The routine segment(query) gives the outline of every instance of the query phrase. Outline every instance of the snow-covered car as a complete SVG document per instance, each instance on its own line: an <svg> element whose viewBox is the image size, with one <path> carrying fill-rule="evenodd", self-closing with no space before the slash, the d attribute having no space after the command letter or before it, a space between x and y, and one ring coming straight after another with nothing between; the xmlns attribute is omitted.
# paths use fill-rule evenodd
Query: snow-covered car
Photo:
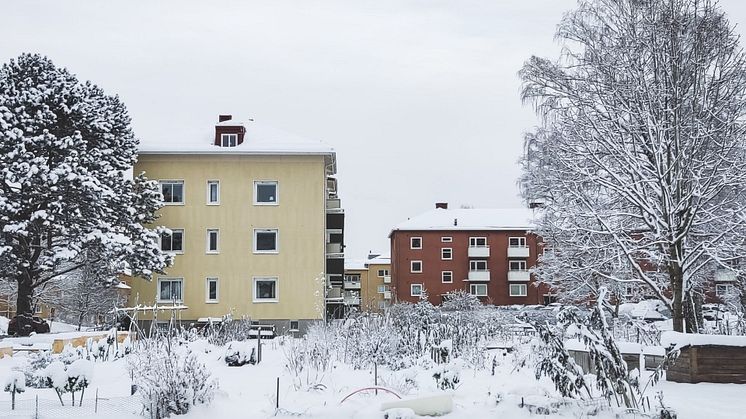
<svg viewBox="0 0 746 419"><path fill-rule="evenodd" d="M712 321L723 320L728 310L724 305L718 304L704 304L702 307L702 315L705 320Z"/></svg>
<svg viewBox="0 0 746 419"><path fill-rule="evenodd" d="M624 316L628 316L633 319L643 320L649 322L660 321L670 319L670 311L662 300L650 299L648 300L643 300L636 303L625 303L620 305L619 312L620 317Z"/></svg>

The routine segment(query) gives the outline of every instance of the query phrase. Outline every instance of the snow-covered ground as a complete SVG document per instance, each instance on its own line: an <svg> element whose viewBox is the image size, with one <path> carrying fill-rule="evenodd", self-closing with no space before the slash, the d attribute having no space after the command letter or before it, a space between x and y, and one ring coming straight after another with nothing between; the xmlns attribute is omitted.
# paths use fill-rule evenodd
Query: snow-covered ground
<svg viewBox="0 0 746 419"><path fill-rule="evenodd" d="M286 368L286 354L292 344L288 337L264 341L262 361L256 365L229 368L224 361L225 347L216 347L201 339L189 344L219 381L220 386L213 403L196 407L184 418L225 417L299 417L334 418L382 418L381 403L397 399L393 395L383 392L361 392L340 403L344 398L354 391L374 384L373 367L356 370L344 362L334 362L328 372L319 374L307 369L297 377ZM439 390L432 375L437 367L427 358L419 360L414 367L394 372L383 366L378 369L379 385L395 391L404 398L446 393L453 395L454 411L444 417L463 418L499 417L510 418L537 417L531 413L532 406L550 407L550 417L569 418L583 417L593 405L572 403L552 409L552 403L560 400L550 381L544 378L536 381L533 366L515 367L530 353L530 345L504 341L518 349L504 356L500 350L488 351L486 368L476 370L461 362L454 363L449 370L460 370L460 379L454 390ZM708 417L717 412L717 418L741 418L746 410L745 385L725 384L677 384L663 381L649 392L651 404L655 405L655 392L663 391L665 404L675 409L680 419ZM93 417L119 418L136 417L135 398L129 398L131 381L126 358L108 362L97 362L84 405L92 406L96 390L100 398L113 398L127 404L115 415L109 411ZM57 397L52 389L28 388L16 398L28 406L36 396L49 403L57 403ZM23 363L24 354L0 360L0 377L8 376L12 368ZM75 417L80 408L68 407L64 410L55 411L56 417ZM10 407L10 394L0 393L0 412ZM615 418L620 409L603 410L596 418ZM276 379L280 379L279 410L275 408ZM496 361L494 376L491 368L493 356ZM249 341L252 347L257 341Z"/></svg>

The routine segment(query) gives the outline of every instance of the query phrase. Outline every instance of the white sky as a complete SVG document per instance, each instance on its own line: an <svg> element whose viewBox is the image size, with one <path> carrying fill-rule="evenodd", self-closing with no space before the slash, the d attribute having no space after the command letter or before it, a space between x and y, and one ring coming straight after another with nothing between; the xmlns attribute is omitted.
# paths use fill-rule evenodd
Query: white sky
<svg viewBox="0 0 746 419"><path fill-rule="evenodd" d="M25 52L40 52L84 79L90 79L108 93L120 95L129 109L136 133L143 141L177 141L185 135L200 135L215 122L219 113L247 116L280 129L327 142L338 151L340 192L347 215L347 258L361 258L370 251L388 252L388 233L393 225L432 208L435 202L493 208L521 206L516 185L523 133L537 123L530 108L522 106L519 97L520 82L516 74L530 54L555 58L560 51L552 36L563 12L575 6L575 0L446 0L290 1L6 1L1 5L0 63ZM746 26L746 1L726 0L720 2L734 23Z"/></svg>

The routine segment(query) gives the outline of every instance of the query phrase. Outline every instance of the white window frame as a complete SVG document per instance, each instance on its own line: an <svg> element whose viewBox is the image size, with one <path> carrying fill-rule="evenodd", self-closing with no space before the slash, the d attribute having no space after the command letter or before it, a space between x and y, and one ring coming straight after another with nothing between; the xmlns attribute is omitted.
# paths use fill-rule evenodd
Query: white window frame
<svg viewBox="0 0 746 419"><path fill-rule="evenodd" d="M733 293L734 288L733 284L716 284L715 287L715 293L717 297L721 297L729 295ZM720 291L720 290L724 288L724 291Z"/></svg>
<svg viewBox="0 0 746 419"><path fill-rule="evenodd" d="M291 332L298 332L300 329L300 324L298 320L289 320L289 329L287 329ZM295 323L295 327L293 327L293 323Z"/></svg>
<svg viewBox="0 0 746 419"><path fill-rule="evenodd" d="M421 260L413 260L411 261L410 262L410 273L422 273L423 271L423 265ZM419 263L419 270L415 270L414 265L416 264L414 263Z"/></svg>
<svg viewBox="0 0 746 419"><path fill-rule="evenodd" d="M275 180L255 180L253 183L253 204L257 206L279 206L279 181ZM275 189L275 200L271 202L258 202L258 187L261 185L274 185Z"/></svg>
<svg viewBox="0 0 746 419"><path fill-rule="evenodd" d="M470 291L469 289L470 294L480 297L484 297L488 296L488 289L487 284L470 284ZM483 294L476 291L484 289L482 290L485 290Z"/></svg>
<svg viewBox="0 0 746 419"><path fill-rule="evenodd" d="M184 295L185 291L184 286L184 277L159 277L157 281L156 297L158 303L166 303L176 301L174 302L182 303L184 300ZM179 282L181 285L181 299L175 300L171 299L165 300L161 298L161 283L166 281L173 282Z"/></svg>
<svg viewBox="0 0 746 419"><path fill-rule="evenodd" d="M279 303L279 278L275 276L267 276L265 277L252 277L252 301L255 303ZM275 298L259 298L257 295L257 285L259 281L273 281L275 285L274 292L275 290Z"/></svg>
<svg viewBox="0 0 746 419"><path fill-rule="evenodd" d="M168 253L175 254L184 254L185 248L185 229L181 228L172 228L169 236L171 237L171 248L173 248L173 236L175 232L180 232L182 237L181 244L181 250L164 250L162 246L162 237L161 240L161 251Z"/></svg>
<svg viewBox="0 0 746 419"><path fill-rule="evenodd" d="M174 206L185 205L185 184L184 180L172 179L174 180L159 180L159 190L161 194L162 194L164 198L163 203L167 206ZM170 201L165 201L165 195L163 195L163 186L167 184L172 185L181 185L182 189L182 197L181 195L182 200L177 202Z"/></svg>
<svg viewBox="0 0 746 419"><path fill-rule="evenodd" d="M220 229L206 229L206 254L220 254ZM210 237L211 233L216 233L216 238L215 242L216 246L216 249L210 249Z"/></svg>
<svg viewBox="0 0 746 419"><path fill-rule="evenodd" d="M451 248L441 248L441 260L453 260L453 249ZM448 257L446 257L446 250L448 254Z"/></svg>
<svg viewBox="0 0 746 419"><path fill-rule="evenodd" d="M220 205L220 180L207 180L206 201L206 205ZM215 184L216 190L216 195L217 199L215 201L211 201L211 186Z"/></svg>
<svg viewBox="0 0 746 419"><path fill-rule="evenodd" d="M386 277L384 276L389 276L389 270L387 269L379 269L377 272L377 276L381 278Z"/></svg>
<svg viewBox="0 0 746 419"><path fill-rule="evenodd" d="M526 237L509 237L508 240L508 247L511 248L523 248L527 247L526 242ZM511 241L515 239L520 243L517 245L513 245L512 246Z"/></svg>
<svg viewBox="0 0 746 419"><path fill-rule="evenodd" d="M441 274L441 282L444 283L453 283L453 272L451 271L442 271ZM446 276L448 276L451 278L448 280L446 280Z"/></svg>
<svg viewBox="0 0 746 419"><path fill-rule="evenodd" d="M483 236L476 236L474 237L470 237L469 240L469 247L487 247L487 237ZM483 242L483 245L478 243Z"/></svg>
<svg viewBox="0 0 746 419"><path fill-rule="evenodd" d="M385 300L379 300L378 303L378 308L379 310L383 310L387 308L388 306L388 302Z"/></svg>
<svg viewBox="0 0 746 419"><path fill-rule="evenodd" d="M482 259L478 260L470 260L470 271L487 271L489 268L486 260L480 260ZM479 269L479 265L484 265L484 269Z"/></svg>
<svg viewBox="0 0 746 419"><path fill-rule="evenodd" d="M219 278L215 277L207 277L205 284L205 303L210 304L214 304L219 302L220 292ZM210 285L211 281L215 283L215 299L210 299Z"/></svg>
<svg viewBox="0 0 746 419"><path fill-rule="evenodd" d="M509 284L509 296L514 297L526 297L527 295L527 288L528 290L527 284ZM515 293L513 289L517 289L522 290L522 293Z"/></svg>
<svg viewBox="0 0 746 419"><path fill-rule="evenodd" d="M238 134L236 133L222 133L221 136L221 147L234 147L238 145ZM233 144L231 146L231 140L233 140Z"/></svg>
<svg viewBox="0 0 746 419"><path fill-rule="evenodd" d="M453 238L449 236L443 236L445 237L441 237L441 242L444 243L451 243L453 240Z"/></svg>
<svg viewBox="0 0 746 419"><path fill-rule="evenodd" d="M258 254L278 254L280 245L279 244L279 229L275 228L254 228L253 231L253 253ZM257 233L266 233L269 232L275 232L275 250L257 250Z"/></svg>
<svg viewBox="0 0 746 419"><path fill-rule="evenodd" d="M509 271L519 271L523 272L527 271L527 264L525 260L511 260L513 259L509 260ZM517 264L519 265L519 269L513 269L513 264Z"/></svg>
<svg viewBox="0 0 746 419"><path fill-rule="evenodd" d="M422 237L410 237L410 249L413 250L419 250L423 248L423 244ZM416 247L415 245L415 241L417 241L419 242L419 246Z"/></svg>
<svg viewBox="0 0 746 419"><path fill-rule="evenodd" d="M424 290L423 284L419 283L414 283L410 285L410 296L415 297L420 297L422 296L423 288ZM419 288L419 292L415 293L415 288Z"/></svg>
<svg viewBox="0 0 746 419"><path fill-rule="evenodd" d="M382 294L391 290L389 285L378 285L377 289L377 293Z"/></svg>

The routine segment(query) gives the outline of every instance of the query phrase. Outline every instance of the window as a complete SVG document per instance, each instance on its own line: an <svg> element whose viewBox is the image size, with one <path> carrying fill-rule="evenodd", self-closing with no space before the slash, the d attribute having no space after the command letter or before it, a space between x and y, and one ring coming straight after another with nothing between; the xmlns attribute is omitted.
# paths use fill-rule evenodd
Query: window
<svg viewBox="0 0 746 419"><path fill-rule="evenodd" d="M526 261L520 260L510 260L509 263L509 270L512 271L526 271Z"/></svg>
<svg viewBox="0 0 746 419"><path fill-rule="evenodd" d="M254 253L278 253L278 229L254 229Z"/></svg>
<svg viewBox="0 0 746 419"><path fill-rule="evenodd" d="M442 271L441 277L442 281L442 283L452 283L453 281L453 275L452 271Z"/></svg>
<svg viewBox="0 0 746 419"><path fill-rule="evenodd" d="M487 269L487 261L483 260L474 260L470 261L470 270L473 271L486 271Z"/></svg>
<svg viewBox="0 0 746 419"><path fill-rule="evenodd" d="M411 260L411 268L410 272L413 273L421 273L422 271L422 261L417 260L413 260L412 262Z"/></svg>
<svg viewBox="0 0 746 419"><path fill-rule="evenodd" d="M161 250L167 252L183 253L184 247L184 229L171 229L171 234L163 233L161 237Z"/></svg>
<svg viewBox="0 0 746 419"><path fill-rule="evenodd" d="M207 253L215 254L219 253L219 229L207 229L207 244L206 242L207 249Z"/></svg>
<svg viewBox="0 0 746 419"><path fill-rule="evenodd" d="M377 290L378 293L382 293L390 291L390 286L386 285L378 285Z"/></svg>
<svg viewBox="0 0 746 419"><path fill-rule="evenodd" d="M238 134L221 134L221 146L224 147L235 147L237 144L238 138Z"/></svg>
<svg viewBox="0 0 746 419"><path fill-rule="evenodd" d="M177 205L184 204L184 181L173 181L169 180L167 181L160 181L161 192L163 196L163 200L166 205Z"/></svg>
<svg viewBox="0 0 746 419"><path fill-rule="evenodd" d="M410 240L410 248L413 249L422 249L422 238L420 237L411 237Z"/></svg>
<svg viewBox="0 0 746 419"><path fill-rule="evenodd" d="M525 284L510 284L509 293L510 296L527 296L527 285Z"/></svg>
<svg viewBox="0 0 746 419"><path fill-rule="evenodd" d="M470 293L476 296L481 296L479 297L487 296L487 285L485 284L471 284L470 287Z"/></svg>
<svg viewBox="0 0 746 419"><path fill-rule="evenodd" d="M360 282L361 275L359 274L346 274L348 275L344 275L344 281L347 282Z"/></svg>
<svg viewBox="0 0 746 419"><path fill-rule="evenodd" d="M452 241L452 237L441 237L441 242L446 243L451 243Z"/></svg>
<svg viewBox="0 0 746 419"><path fill-rule="evenodd" d="M411 296L416 297L421 297L423 288L422 284L411 284L410 290L411 292Z"/></svg>
<svg viewBox="0 0 746 419"><path fill-rule="evenodd" d="M388 306L388 302L384 300L385 301L378 301L378 309L381 310L386 309Z"/></svg>
<svg viewBox="0 0 746 419"><path fill-rule="evenodd" d="M277 283L277 277L256 277L253 279L254 283L253 290L254 288L253 302L278 302Z"/></svg>
<svg viewBox="0 0 746 419"><path fill-rule="evenodd" d="M299 331L299 321L297 320L290 320L289 323L289 331L295 332Z"/></svg>
<svg viewBox="0 0 746 419"><path fill-rule="evenodd" d="M278 181L254 181L254 205L277 205L279 200L278 197Z"/></svg>
<svg viewBox="0 0 746 419"><path fill-rule="evenodd" d="M160 302L179 302L183 301L183 279L181 278L176 279L170 278L158 278L158 290L157 300Z"/></svg>
<svg viewBox="0 0 746 419"><path fill-rule="evenodd" d="M509 247L526 247L526 238L524 237L510 237L509 240Z"/></svg>
<svg viewBox="0 0 746 419"><path fill-rule="evenodd" d="M377 273L378 278L379 277L382 277L389 276L389 270L387 269L379 269Z"/></svg>
<svg viewBox="0 0 746 419"><path fill-rule="evenodd" d="M486 247L487 245L487 238L485 237L470 237L469 240L469 246L472 247Z"/></svg>
<svg viewBox="0 0 746 419"><path fill-rule="evenodd" d="M219 181L215 180L208 180L207 183L207 205L219 205L220 201L220 186Z"/></svg>
<svg viewBox="0 0 746 419"><path fill-rule="evenodd" d="M725 296L733 293L734 288L732 284L717 284L716 287L716 296Z"/></svg>
<svg viewBox="0 0 746 419"><path fill-rule="evenodd" d="M452 260L452 248L442 248L441 251L441 259L444 260Z"/></svg>
<svg viewBox="0 0 746 419"><path fill-rule="evenodd" d="M206 278L206 303L218 303L218 278Z"/></svg>

